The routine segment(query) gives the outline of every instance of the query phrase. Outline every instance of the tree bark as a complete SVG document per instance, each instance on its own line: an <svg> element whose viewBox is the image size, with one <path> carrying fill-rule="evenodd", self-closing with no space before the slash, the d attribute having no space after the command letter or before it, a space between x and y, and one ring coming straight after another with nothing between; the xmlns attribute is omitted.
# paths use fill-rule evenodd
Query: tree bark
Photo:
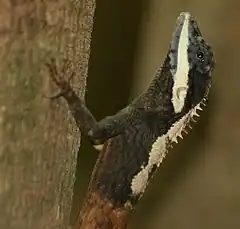
<svg viewBox="0 0 240 229"><path fill-rule="evenodd" d="M50 57L56 58L61 67L64 58L71 62L71 70L76 73L74 84L78 89L80 96L84 97L89 56L91 35L95 5L95 0L74 0L70 1L58 0L27 1L21 0L10 1L6 0L0 0L0 81L1 85L0 94L0 229L27 229L68 228L77 155L80 143L80 138L73 122L69 126L69 115L65 105L58 106L63 101L53 102L43 96L55 93L50 83L47 69L43 66Z"/></svg>

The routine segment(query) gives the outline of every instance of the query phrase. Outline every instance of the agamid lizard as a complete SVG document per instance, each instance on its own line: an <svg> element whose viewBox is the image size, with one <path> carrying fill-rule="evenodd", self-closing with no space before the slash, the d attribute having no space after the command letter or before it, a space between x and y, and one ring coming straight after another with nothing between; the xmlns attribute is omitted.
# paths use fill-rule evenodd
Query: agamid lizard
<svg viewBox="0 0 240 229"><path fill-rule="evenodd" d="M114 115L97 122L83 101L74 92L69 82L60 76L53 62L49 65L51 77L60 89L60 93L56 97L62 96L66 100L79 129L89 137L96 149L100 151L98 160L95 166L85 201L75 227L77 229L121 229L126 228L128 220L134 206L143 194L153 174L162 162L172 144L178 141L178 137L182 137L182 132L186 130L194 116L198 116L197 111L202 110L202 106L206 103L211 81L211 74L215 63L211 47L203 38L196 21L189 13L185 12L178 17L166 57L162 66L158 69L147 90L126 107Z"/></svg>

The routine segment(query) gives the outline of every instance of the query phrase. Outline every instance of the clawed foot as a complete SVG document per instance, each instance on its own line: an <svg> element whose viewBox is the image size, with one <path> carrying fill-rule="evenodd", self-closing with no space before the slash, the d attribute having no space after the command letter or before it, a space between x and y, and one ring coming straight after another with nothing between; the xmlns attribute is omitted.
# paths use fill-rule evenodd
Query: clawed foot
<svg viewBox="0 0 240 229"><path fill-rule="evenodd" d="M64 78L68 73L67 74L67 70L69 69L70 62L66 60L64 63L62 68L58 71L55 59L52 58L50 62L48 63L46 63L47 69L48 67L49 73L51 78L59 88L60 90L56 95L50 96L45 96L52 100L66 95L68 92L72 91L72 89L70 85L70 81L71 81L75 74L74 72L70 74L70 75L66 81Z"/></svg>

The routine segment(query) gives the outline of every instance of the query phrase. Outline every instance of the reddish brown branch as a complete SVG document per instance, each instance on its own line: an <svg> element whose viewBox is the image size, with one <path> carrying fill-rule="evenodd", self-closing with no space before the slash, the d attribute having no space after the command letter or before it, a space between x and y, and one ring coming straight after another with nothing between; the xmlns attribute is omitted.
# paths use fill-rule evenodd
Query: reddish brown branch
<svg viewBox="0 0 240 229"><path fill-rule="evenodd" d="M114 206L110 201L104 200L103 199L97 192L90 192L88 196L85 201L84 205L78 218L75 226L74 229L124 229L127 227L131 213L132 212L130 209L123 207L118 207Z"/></svg>

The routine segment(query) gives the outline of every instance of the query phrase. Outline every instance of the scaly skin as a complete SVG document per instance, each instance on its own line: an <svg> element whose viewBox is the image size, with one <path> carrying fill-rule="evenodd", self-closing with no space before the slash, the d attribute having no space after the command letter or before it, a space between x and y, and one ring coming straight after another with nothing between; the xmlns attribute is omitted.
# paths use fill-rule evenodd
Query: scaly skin
<svg viewBox="0 0 240 229"><path fill-rule="evenodd" d="M211 74L214 63L211 47L206 43L202 36L195 20L189 13L182 13L178 18L169 49L162 67L158 69L147 91L137 98L125 108L116 114L97 122L86 106L84 101L81 101L73 90L68 81L62 79L54 63L49 63L50 75L61 91L55 98L61 96L66 100L80 130L88 136L97 149L101 149L98 160L95 166L85 202L76 224L76 229L122 229L126 227L133 208L143 194L153 174L161 163L172 143L177 141L177 137L181 135L197 111L201 109L200 105L206 101L211 81Z"/></svg>

